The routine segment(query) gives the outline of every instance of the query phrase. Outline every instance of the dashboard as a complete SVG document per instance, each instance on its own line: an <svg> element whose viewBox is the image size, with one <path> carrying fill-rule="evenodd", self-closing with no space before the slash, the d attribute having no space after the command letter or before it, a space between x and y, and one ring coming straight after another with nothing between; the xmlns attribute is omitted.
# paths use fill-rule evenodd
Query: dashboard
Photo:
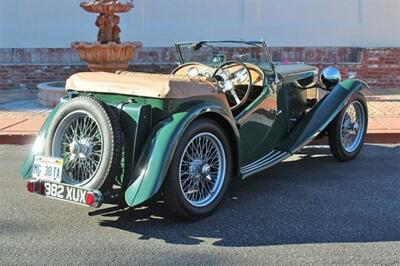
<svg viewBox="0 0 400 266"><path fill-rule="evenodd" d="M172 74L186 76L192 77L201 76L207 77L211 78L213 75L215 71L215 69L206 65L198 63L188 63L179 66L173 70Z"/></svg>
<svg viewBox="0 0 400 266"><path fill-rule="evenodd" d="M187 63L179 66L173 70L172 74L185 76L194 77L200 76L209 78L213 77L213 76L217 69L200 63L192 62L194 63ZM262 70L258 67L252 64L244 64L248 67L251 77L253 86L264 86L264 74ZM241 65L233 65L224 70L231 73L239 71L241 69ZM240 85L245 85L245 82Z"/></svg>

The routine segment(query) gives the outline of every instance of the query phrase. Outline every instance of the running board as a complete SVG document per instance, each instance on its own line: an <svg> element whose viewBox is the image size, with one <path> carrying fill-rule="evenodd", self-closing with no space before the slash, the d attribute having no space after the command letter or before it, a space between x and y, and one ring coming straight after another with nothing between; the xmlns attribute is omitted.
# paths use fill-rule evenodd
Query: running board
<svg viewBox="0 0 400 266"><path fill-rule="evenodd" d="M276 150L274 150L269 153L261 158L247 165L243 166L240 170L242 174L243 178L245 178L253 174L266 169L282 161L291 156L291 154L287 152Z"/></svg>

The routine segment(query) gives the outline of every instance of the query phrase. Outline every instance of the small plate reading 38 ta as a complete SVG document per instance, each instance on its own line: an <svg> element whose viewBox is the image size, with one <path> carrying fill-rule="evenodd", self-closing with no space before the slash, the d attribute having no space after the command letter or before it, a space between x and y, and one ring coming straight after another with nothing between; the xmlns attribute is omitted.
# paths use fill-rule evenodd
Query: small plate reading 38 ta
<svg viewBox="0 0 400 266"><path fill-rule="evenodd" d="M35 156L34 161L32 173L32 178L34 178L43 180L47 180L55 182L61 182L63 165L63 159L59 158L44 156Z"/></svg>

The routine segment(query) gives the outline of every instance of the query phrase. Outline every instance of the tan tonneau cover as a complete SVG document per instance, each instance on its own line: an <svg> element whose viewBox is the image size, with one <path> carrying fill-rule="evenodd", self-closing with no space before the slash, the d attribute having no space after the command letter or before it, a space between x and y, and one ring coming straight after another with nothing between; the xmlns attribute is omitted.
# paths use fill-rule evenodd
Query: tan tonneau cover
<svg viewBox="0 0 400 266"><path fill-rule="evenodd" d="M70 90L90 92L108 93L140 96L156 98L183 98L187 97L208 95L216 93L212 83L204 78L190 78L185 76L158 74L138 73L134 72L120 71L118 74L102 72L83 72L72 75L67 81L66 86L66 90Z"/></svg>

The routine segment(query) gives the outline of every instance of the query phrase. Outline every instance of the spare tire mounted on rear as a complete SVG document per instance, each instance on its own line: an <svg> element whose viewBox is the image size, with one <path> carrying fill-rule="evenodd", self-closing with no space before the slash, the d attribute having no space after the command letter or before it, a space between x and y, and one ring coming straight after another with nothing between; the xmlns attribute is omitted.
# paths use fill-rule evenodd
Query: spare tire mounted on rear
<svg viewBox="0 0 400 266"><path fill-rule="evenodd" d="M90 189L105 190L112 184L114 179L120 172L120 167L122 143L122 136L121 129L114 112L111 108L103 104L95 98L86 96L79 96L63 104L55 115L48 132L48 136L45 145L45 155L63 158L64 162L62 182L67 184Z"/></svg>

